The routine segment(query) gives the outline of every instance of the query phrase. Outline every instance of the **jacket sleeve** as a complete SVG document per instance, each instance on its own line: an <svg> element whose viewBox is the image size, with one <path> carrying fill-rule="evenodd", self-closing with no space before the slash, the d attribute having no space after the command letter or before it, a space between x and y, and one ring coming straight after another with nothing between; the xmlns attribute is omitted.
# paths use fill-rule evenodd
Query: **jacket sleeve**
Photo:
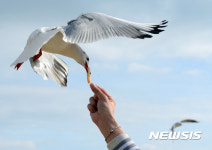
<svg viewBox="0 0 212 150"><path fill-rule="evenodd" d="M107 148L108 146L108 150L140 150L131 139L127 134L122 134L116 137L108 143Z"/></svg>

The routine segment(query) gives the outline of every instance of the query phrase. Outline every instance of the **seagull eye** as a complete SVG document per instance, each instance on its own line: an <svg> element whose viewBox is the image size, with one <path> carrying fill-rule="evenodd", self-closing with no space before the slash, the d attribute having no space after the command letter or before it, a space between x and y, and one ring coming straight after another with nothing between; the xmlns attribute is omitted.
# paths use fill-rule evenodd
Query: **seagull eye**
<svg viewBox="0 0 212 150"><path fill-rule="evenodd" d="M53 30L57 29L57 27L56 27L54 28L50 29Z"/></svg>

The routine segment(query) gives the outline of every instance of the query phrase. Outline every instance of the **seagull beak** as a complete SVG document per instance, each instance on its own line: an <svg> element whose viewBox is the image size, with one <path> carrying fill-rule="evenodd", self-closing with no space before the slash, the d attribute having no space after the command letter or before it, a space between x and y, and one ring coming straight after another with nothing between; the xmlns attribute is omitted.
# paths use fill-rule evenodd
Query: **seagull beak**
<svg viewBox="0 0 212 150"><path fill-rule="evenodd" d="M91 83L90 74L91 74L90 69L90 67L88 67L87 61L84 66L85 70L86 68L87 76L87 82L90 83Z"/></svg>

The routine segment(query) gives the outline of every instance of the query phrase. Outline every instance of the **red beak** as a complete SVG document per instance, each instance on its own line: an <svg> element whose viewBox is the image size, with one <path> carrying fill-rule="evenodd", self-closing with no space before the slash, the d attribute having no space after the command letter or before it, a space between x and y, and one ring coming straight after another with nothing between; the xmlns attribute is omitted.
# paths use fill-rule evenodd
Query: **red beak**
<svg viewBox="0 0 212 150"><path fill-rule="evenodd" d="M91 83L90 74L91 74L90 69L88 66L87 61L84 66L85 70L86 68L87 75L87 79L88 83Z"/></svg>
<svg viewBox="0 0 212 150"><path fill-rule="evenodd" d="M85 67L87 74L88 72L88 66L87 61L84 66L84 69Z"/></svg>

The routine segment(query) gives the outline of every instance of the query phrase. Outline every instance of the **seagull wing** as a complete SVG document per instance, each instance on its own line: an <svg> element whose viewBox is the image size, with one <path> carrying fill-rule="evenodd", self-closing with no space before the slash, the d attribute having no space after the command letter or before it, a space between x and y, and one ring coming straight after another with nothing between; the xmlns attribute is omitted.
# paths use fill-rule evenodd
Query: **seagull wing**
<svg viewBox="0 0 212 150"><path fill-rule="evenodd" d="M26 45L23 52L20 55L11 65L12 66L17 65L15 64L21 63L26 61L31 57L32 57L38 53L41 47L51 39L55 34L61 30L61 26L60 28L58 27L59 28L54 28L47 30L42 30L42 28L38 29L31 33L30 37L29 37Z"/></svg>
<svg viewBox="0 0 212 150"><path fill-rule="evenodd" d="M30 59L30 62L33 69L36 73L42 76L44 80L47 80L49 78L53 80L60 85L65 87L67 86L67 82L68 68L67 64L60 59L54 55L50 53L44 52L43 50L42 55L39 59L38 59L34 61L32 56Z"/></svg>
<svg viewBox="0 0 212 150"><path fill-rule="evenodd" d="M75 20L73 20L69 21L67 26L63 27L64 30L66 35L67 41L71 42L72 43L84 43L93 42L98 40L105 39L110 37L121 36L132 38L140 38L142 39L147 38L151 38L152 36L144 32L152 33L153 34L157 34L164 30L160 29L167 26L164 25L168 22L164 20L164 21L161 22L153 24L144 24L132 22L124 20L110 16L104 14L98 13L86 13L88 14L83 14L80 16Z"/></svg>
<svg viewBox="0 0 212 150"><path fill-rule="evenodd" d="M198 123L198 121L197 120L189 119L184 119L186 120L182 120L181 123Z"/></svg>
<svg viewBox="0 0 212 150"><path fill-rule="evenodd" d="M174 129L181 126L182 124L180 122L176 122L171 128L170 130L173 132L174 132Z"/></svg>

